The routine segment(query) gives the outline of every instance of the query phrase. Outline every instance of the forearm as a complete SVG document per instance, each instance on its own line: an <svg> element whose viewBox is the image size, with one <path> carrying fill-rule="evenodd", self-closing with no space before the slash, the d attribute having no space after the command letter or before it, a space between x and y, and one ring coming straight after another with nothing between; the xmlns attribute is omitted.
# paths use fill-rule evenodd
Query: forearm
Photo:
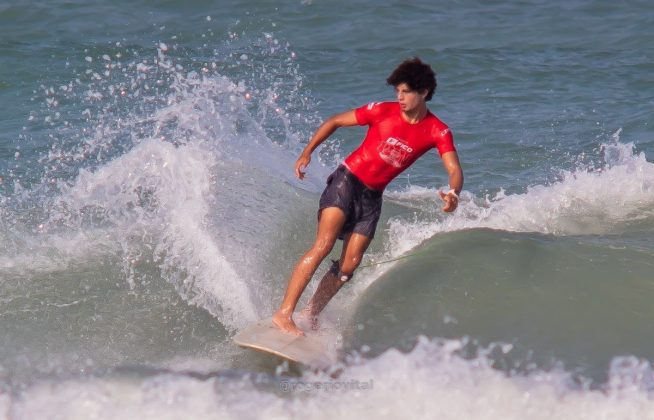
<svg viewBox="0 0 654 420"><path fill-rule="evenodd" d="M456 151L452 151L447 153L442 156L445 169L449 176L449 181L450 189L453 189L457 195L462 191L464 179L463 172Z"/></svg>
<svg viewBox="0 0 654 420"><path fill-rule="evenodd" d="M458 206L459 198L458 196L462 190L463 186L463 172L459 163L456 152L450 152L443 156L445 167L449 176L449 181L450 189L454 191L454 194L449 190L447 194L439 190L439 194L441 198L445 203L443 210L446 212L454 212Z"/></svg>
<svg viewBox="0 0 654 420"><path fill-rule="evenodd" d="M333 121L332 117L322 124L320 126L316 131L312 137L310 141L304 149L302 154L310 156L320 144L321 144L338 129L338 125Z"/></svg>
<svg viewBox="0 0 654 420"><path fill-rule="evenodd" d="M354 109L340 114L335 115L327 119L316 131L302 153L306 157L310 157L317 147L321 144L340 127L345 127L357 125L357 120Z"/></svg>
<svg viewBox="0 0 654 420"><path fill-rule="evenodd" d="M464 179L462 169L459 167L449 172L449 183L450 189L454 189L457 195L462 191Z"/></svg>

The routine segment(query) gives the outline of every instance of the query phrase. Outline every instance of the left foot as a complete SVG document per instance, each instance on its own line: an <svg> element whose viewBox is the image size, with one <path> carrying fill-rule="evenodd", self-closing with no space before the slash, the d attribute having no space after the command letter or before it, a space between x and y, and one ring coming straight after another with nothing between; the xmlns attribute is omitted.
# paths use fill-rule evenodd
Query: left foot
<svg viewBox="0 0 654 420"><path fill-rule="evenodd" d="M291 316L285 314L281 311L277 311L272 317L273 325L283 331L283 332L299 336L303 336L305 335L303 331L297 327L293 321Z"/></svg>

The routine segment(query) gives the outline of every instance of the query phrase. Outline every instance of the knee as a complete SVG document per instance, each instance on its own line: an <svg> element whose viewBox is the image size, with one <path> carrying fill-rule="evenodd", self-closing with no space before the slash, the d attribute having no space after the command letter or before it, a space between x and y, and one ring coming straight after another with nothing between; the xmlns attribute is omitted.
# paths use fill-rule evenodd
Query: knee
<svg viewBox="0 0 654 420"><path fill-rule="evenodd" d="M342 262L341 263L341 271L350 275L352 275L354 272L358 267L361 261L361 257L359 256L353 256L355 257L344 258Z"/></svg>
<svg viewBox="0 0 654 420"><path fill-rule="evenodd" d="M341 264L341 261L337 260L332 260L332 263L328 271L327 275L330 275L335 278L339 280L341 285L351 279L353 274L353 270L351 271L344 270Z"/></svg>

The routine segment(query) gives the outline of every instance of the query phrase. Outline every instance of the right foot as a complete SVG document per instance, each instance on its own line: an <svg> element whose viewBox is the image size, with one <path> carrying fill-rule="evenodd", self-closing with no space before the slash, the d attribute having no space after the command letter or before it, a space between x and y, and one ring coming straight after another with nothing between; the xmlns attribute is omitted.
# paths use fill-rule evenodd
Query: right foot
<svg viewBox="0 0 654 420"><path fill-rule="evenodd" d="M308 323L313 331L318 331L319 329L319 324L318 317L317 315L313 315L309 309L306 308L301 311L299 315L300 319L301 322Z"/></svg>
<svg viewBox="0 0 654 420"><path fill-rule="evenodd" d="M305 335L303 331L299 329L293 321L291 316L284 315L278 311L272 317L272 321L274 326L275 326L284 332L287 333L299 336L303 336Z"/></svg>

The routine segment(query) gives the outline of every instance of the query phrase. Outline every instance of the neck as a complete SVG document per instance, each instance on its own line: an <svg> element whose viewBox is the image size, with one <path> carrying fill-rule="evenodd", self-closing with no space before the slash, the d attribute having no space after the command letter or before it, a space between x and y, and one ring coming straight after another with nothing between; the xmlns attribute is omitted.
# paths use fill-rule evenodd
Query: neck
<svg viewBox="0 0 654 420"><path fill-rule="evenodd" d="M403 119L407 122L411 124L415 124L421 121L427 114L428 110L427 106L424 104L415 108L415 109L403 111L401 113Z"/></svg>

